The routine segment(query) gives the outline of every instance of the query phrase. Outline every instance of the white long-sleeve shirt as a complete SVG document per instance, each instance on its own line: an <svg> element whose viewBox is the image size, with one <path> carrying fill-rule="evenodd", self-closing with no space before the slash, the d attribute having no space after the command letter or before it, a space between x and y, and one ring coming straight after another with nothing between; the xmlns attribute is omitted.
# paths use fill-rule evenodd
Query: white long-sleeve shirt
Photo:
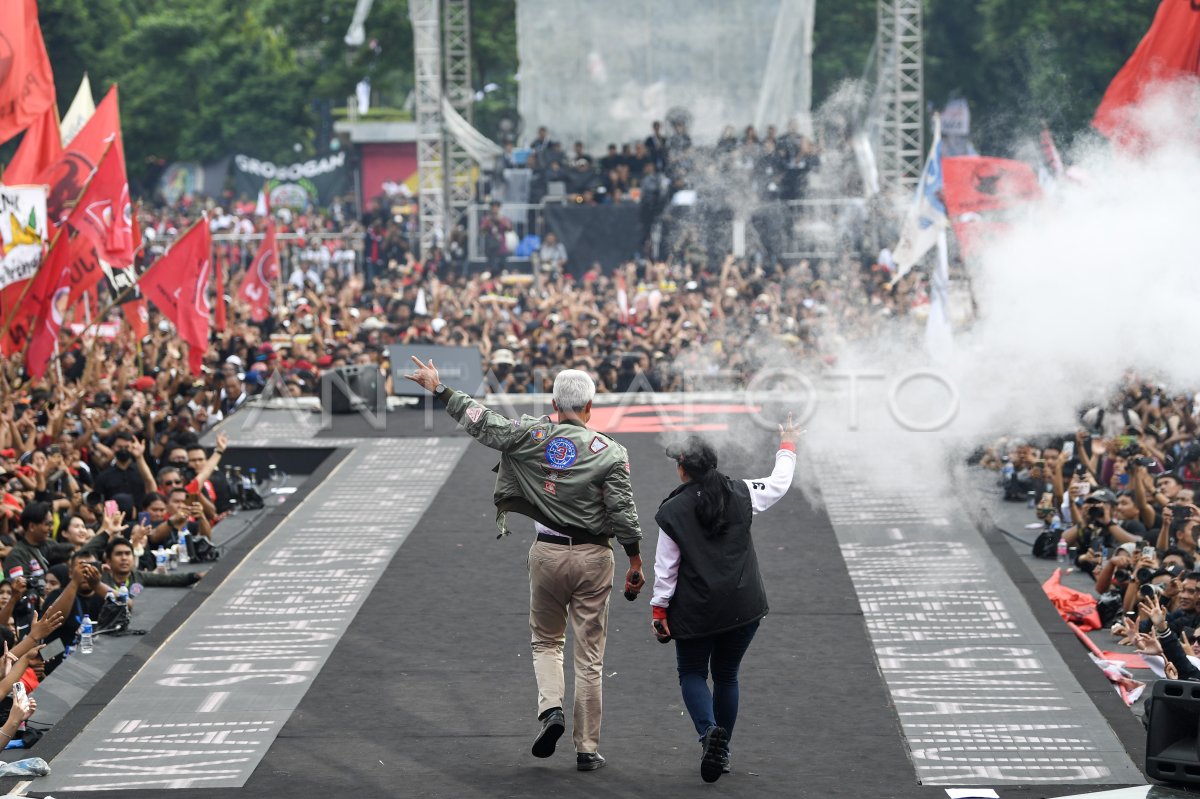
<svg viewBox="0 0 1200 799"><path fill-rule="evenodd" d="M767 510L785 495L792 482L796 463L796 454L793 450L780 448L777 452L774 469L769 477L744 480L750 490L750 496L754 515ZM652 606L667 608L676 588L681 557L680 549L670 535L659 528L654 568L655 578Z"/></svg>

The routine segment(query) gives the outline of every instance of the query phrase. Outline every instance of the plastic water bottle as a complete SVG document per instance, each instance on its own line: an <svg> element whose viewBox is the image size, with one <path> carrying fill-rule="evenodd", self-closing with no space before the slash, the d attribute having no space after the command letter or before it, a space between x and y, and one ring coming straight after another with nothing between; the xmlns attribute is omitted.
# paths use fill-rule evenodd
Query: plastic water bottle
<svg viewBox="0 0 1200 799"><path fill-rule="evenodd" d="M1068 545L1064 538L1060 537L1057 544L1057 559L1058 563L1065 563L1067 559L1068 549Z"/></svg>
<svg viewBox="0 0 1200 799"><path fill-rule="evenodd" d="M80 644L79 651L84 655L93 653L93 623L89 615L85 614L81 622L80 631Z"/></svg>
<svg viewBox="0 0 1200 799"><path fill-rule="evenodd" d="M257 470L256 468L252 467L248 469L249 487L256 490L258 485Z"/></svg>
<svg viewBox="0 0 1200 799"><path fill-rule="evenodd" d="M1005 457L1003 460L1002 473L1002 482L1007 486L1015 474L1015 467L1009 458Z"/></svg>
<svg viewBox="0 0 1200 799"><path fill-rule="evenodd" d="M123 585L118 589L116 601L118 605L128 605L129 597L129 591L127 586Z"/></svg>
<svg viewBox="0 0 1200 799"><path fill-rule="evenodd" d="M178 532L178 564L186 564L190 563L190 557L188 551L188 532L186 526Z"/></svg>

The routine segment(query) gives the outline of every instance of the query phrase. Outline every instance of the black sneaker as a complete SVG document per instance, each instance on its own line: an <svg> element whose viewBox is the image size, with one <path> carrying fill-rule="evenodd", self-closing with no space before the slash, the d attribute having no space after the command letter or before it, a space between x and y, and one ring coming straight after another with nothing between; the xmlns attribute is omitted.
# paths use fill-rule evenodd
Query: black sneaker
<svg viewBox="0 0 1200 799"><path fill-rule="evenodd" d="M577 770L582 771L587 771L596 770L603 767L606 763L605 758L597 752L591 753L577 753Z"/></svg>
<svg viewBox="0 0 1200 799"><path fill-rule="evenodd" d="M724 767L727 760L726 753L728 745L728 734L722 727L714 726L709 728L702 739L703 751L701 763L701 776L704 781L710 783L717 781L724 771Z"/></svg>
<svg viewBox="0 0 1200 799"><path fill-rule="evenodd" d="M539 758L547 758L553 755L558 740L565 731L565 719L562 709L556 708L547 712L543 718L542 727L532 746L532 754Z"/></svg>

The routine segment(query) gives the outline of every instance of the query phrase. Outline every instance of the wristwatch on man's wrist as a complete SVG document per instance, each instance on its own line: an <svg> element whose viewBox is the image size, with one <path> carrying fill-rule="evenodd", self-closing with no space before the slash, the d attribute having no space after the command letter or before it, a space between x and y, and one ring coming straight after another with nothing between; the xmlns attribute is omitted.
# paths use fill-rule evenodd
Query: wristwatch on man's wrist
<svg viewBox="0 0 1200 799"><path fill-rule="evenodd" d="M442 383L438 383L434 388L432 393L436 396L440 396L443 392L448 391L448 387Z"/></svg>

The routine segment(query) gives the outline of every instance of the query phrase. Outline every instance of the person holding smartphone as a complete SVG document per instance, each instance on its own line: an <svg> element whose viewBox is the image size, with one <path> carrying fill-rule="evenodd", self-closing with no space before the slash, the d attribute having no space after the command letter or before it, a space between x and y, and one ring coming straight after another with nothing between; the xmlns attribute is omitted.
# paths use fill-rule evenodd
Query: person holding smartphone
<svg viewBox="0 0 1200 799"><path fill-rule="evenodd" d="M652 607L652 628L660 641L675 640L677 668L684 701L702 745L700 774L705 782L713 782L730 771L729 746L738 711L740 663L769 607L751 535L752 516L770 508L785 495L792 482L796 460L796 441L801 433L789 413L786 424L779 427L780 443L771 475L760 479L734 480L719 472L717 453L701 437L693 436L666 451L675 462L681 483L661 505L655 518L659 528Z"/></svg>

